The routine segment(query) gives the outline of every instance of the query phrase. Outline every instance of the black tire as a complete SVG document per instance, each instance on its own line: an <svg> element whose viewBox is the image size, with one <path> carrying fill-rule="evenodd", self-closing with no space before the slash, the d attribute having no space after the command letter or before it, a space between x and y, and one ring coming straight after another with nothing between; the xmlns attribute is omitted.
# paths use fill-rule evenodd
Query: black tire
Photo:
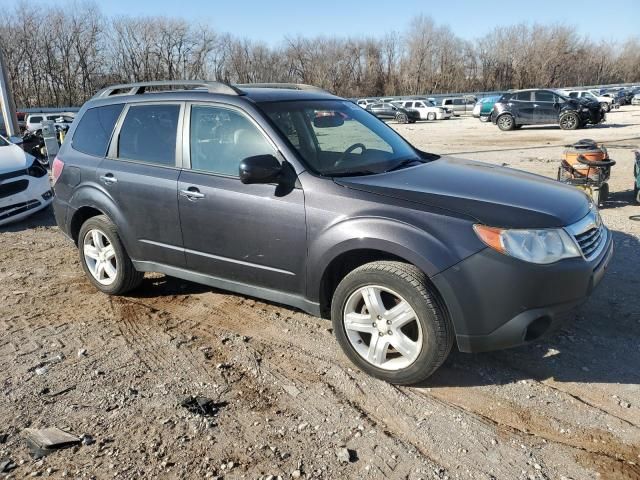
<svg viewBox="0 0 640 480"><path fill-rule="evenodd" d="M575 130L579 128L581 123L580 119L577 114L578 113L572 112L567 112L560 117L559 121L559 125L561 129L566 130Z"/></svg>
<svg viewBox="0 0 640 480"><path fill-rule="evenodd" d="M404 124L408 123L408 119L407 115L403 113L400 113L396 115L396 121L399 123Z"/></svg>
<svg viewBox="0 0 640 480"><path fill-rule="evenodd" d="M486 123L490 121L491 117L489 116L480 116L479 118L481 122Z"/></svg>
<svg viewBox="0 0 640 480"><path fill-rule="evenodd" d="M636 203L639 204L640 204L640 189L636 186L634 186L634 198Z"/></svg>
<svg viewBox="0 0 640 480"><path fill-rule="evenodd" d="M427 116L427 120L432 121L436 120L436 114L433 112L428 112Z"/></svg>
<svg viewBox="0 0 640 480"><path fill-rule="evenodd" d="M426 277L419 269L412 265L393 261L379 261L366 264L352 271L340 282L333 296L331 308L333 326L337 341L349 359L362 370L372 376L396 385L414 385L424 382L446 360L454 341L453 329L446 316L444 310ZM387 370L371 364L357 352L347 336L343 320L344 311L350 297L359 289L368 285L377 285L391 289L399 294L413 309L422 332L421 350L413 362L404 368L395 370Z"/></svg>
<svg viewBox="0 0 640 480"><path fill-rule="evenodd" d="M515 120L511 114L502 114L497 119L497 124L500 130L505 131L510 131L515 129Z"/></svg>
<svg viewBox="0 0 640 480"><path fill-rule="evenodd" d="M609 186L606 182L601 185L599 199L602 204L608 200L609 196Z"/></svg>
<svg viewBox="0 0 640 480"><path fill-rule="evenodd" d="M104 293L111 295L121 295L134 289L139 286L143 279L144 274L135 269L119 237L116 226L113 223L106 215L100 215L89 218L80 229L78 239L78 245L81 264L88 278L95 287ZM104 285L99 282L90 271L85 258L84 245L84 240L90 230L99 230L108 240L115 252L115 259L117 267L116 271L115 280L109 285Z"/></svg>
<svg viewBox="0 0 640 480"><path fill-rule="evenodd" d="M611 109L610 104L607 102L601 102L600 104L602 109L606 112L608 113Z"/></svg>

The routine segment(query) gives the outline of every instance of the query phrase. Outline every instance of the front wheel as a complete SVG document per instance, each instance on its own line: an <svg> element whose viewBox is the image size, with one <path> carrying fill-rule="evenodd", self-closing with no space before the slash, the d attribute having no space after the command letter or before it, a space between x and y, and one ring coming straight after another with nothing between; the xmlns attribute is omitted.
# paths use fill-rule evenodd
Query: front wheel
<svg viewBox="0 0 640 480"><path fill-rule="evenodd" d="M561 129L566 130L575 130L579 128L580 124L580 120L577 114L573 112L569 112L561 116L559 123Z"/></svg>
<svg viewBox="0 0 640 480"><path fill-rule="evenodd" d="M332 321L338 343L352 362L368 374L393 384L404 385L418 384L427 379L445 360L453 344L453 331L425 275L412 265L390 261L380 261L363 265L347 275L337 287L332 300Z"/></svg>
<svg viewBox="0 0 640 480"><path fill-rule="evenodd" d="M509 114L503 114L498 118L497 123L500 130L505 131L509 131L514 129L515 127L515 122L513 116Z"/></svg>
<svg viewBox="0 0 640 480"><path fill-rule="evenodd" d="M491 117L489 116L480 116L479 118L481 122L485 123L490 121Z"/></svg>
<svg viewBox="0 0 640 480"><path fill-rule="evenodd" d="M408 123L408 118L406 114L401 113L396 116L396 121L399 123L404 124Z"/></svg>
<svg viewBox="0 0 640 480"><path fill-rule="evenodd" d="M432 121L436 120L436 114L433 112L429 112L427 115L427 120Z"/></svg>
<svg viewBox="0 0 640 480"><path fill-rule="evenodd" d="M82 266L88 278L95 287L104 293L114 295L121 295L137 287L143 279L143 273L136 271L119 238L116 227L106 215L100 215L88 219L81 227L78 239L79 254Z"/></svg>
<svg viewBox="0 0 640 480"><path fill-rule="evenodd" d="M640 204L640 188L637 187L639 186L634 186L634 196L636 203Z"/></svg>
<svg viewBox="0 0 640 480"><path fill-rule="evenodd" d="M600 105L603 111L604 110L605 112L609 112L611 108L609 103L607 102L601 102Z"/></svg>

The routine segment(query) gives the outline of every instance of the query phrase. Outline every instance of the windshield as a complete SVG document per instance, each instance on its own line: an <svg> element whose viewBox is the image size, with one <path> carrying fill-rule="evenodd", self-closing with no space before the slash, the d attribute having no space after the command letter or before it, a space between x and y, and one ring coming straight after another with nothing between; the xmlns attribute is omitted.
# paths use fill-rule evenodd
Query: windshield
<svg viewBox="0 0 640 480"><path fill-rule="evenodd" d="M351 102L338 100L323 100L321 101L303 101L262 103L261 107L298 152L309 168L319 174L329 176L365 175L384 172L414 161L422 161L417 152L392 129L372 115Z"/></svg>

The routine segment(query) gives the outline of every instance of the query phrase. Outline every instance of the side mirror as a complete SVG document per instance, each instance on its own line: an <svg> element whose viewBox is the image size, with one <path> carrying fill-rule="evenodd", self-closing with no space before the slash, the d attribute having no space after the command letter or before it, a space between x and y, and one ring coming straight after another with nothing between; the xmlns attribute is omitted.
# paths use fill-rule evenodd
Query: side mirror
<svg viewBox="0 0 640 480"><path fill-rule="evenodd" d="M282 166L275 156L268 154L248 157L241 161L239 168L239 176L242 183L247 184L266 184L276 182L279 178L282 171Z"/></svg>
<svg viewBox="0 0 640 480"><path fill-rule="evenodd" d="M12 136L8 138L10 139L9 140L12 144L19 145L23 144L24 142L23 138L18 136Z"/></svg>

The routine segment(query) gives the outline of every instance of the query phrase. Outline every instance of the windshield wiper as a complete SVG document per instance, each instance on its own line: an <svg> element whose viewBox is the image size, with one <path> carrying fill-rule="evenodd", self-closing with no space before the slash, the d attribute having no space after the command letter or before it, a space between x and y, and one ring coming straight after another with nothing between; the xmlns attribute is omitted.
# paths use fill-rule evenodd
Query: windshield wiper
<svg viewBox="0 0 640 480"><path fill-rule="evenodd" d="M422 163L426 163L422 160L417 158L410 158L401 161L393 167L392 168L385 171L385 173L401 169L406 167L416 162Z"/></svg>

